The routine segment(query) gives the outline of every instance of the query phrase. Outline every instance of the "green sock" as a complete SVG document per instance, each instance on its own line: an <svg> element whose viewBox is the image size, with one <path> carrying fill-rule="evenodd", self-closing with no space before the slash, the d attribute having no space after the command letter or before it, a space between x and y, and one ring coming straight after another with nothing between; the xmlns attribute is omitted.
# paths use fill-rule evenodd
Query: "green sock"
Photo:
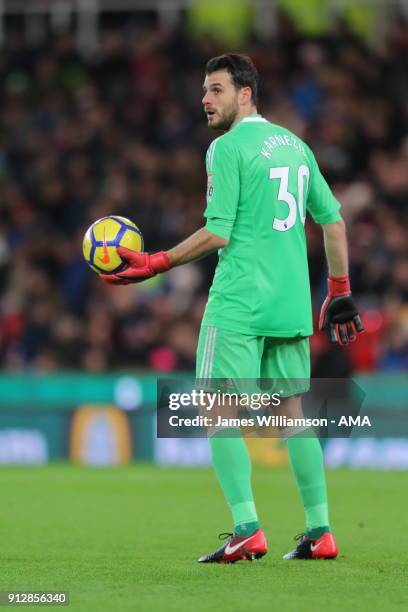
<svg viewBox="0 0 408 612"><path fill-rule="evenodd" d="M212 463L224 494L231 509L234 523L234 532L239 535L249 535L259 528L258 518L253 498L251 482L251 463L245 442L238 429L222 429L209 438L212 455Z"/></svg>
<svg viewBox="0 0 408 612"><path fill-rule="evenodd" d="M319 441L315 435L308 437L301 437L306 434L311 435L311 430L308 430L287 439L287 445L293 472L295 477L306 514L306 532L309 537L318 538L325 532L330 531L328 513L328 507L325 474L322 449Z"/></svg>

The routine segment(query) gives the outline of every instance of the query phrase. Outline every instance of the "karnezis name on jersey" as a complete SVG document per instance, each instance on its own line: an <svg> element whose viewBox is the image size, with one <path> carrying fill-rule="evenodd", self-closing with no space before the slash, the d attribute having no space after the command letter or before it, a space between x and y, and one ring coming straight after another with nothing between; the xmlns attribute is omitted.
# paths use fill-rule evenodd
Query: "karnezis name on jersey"
<svg viewBox="0 0 408 612"><path fill-rule="evenodd" d="M274 134L264 141L264 146L260 152L265 157L271 160L272 156L271 152L277 147L284 146L288 146L293 147L299 151L304 157L307 157L306 151L302 143L292 136Z"/></svg>

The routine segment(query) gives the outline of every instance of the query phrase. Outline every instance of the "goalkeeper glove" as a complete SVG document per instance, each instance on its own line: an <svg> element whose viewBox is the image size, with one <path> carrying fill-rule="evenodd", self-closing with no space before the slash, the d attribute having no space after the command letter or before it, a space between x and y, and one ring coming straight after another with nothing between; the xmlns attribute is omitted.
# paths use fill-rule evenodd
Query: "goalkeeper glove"
<svg viewBox="0 0 408 612"><path fill-rule="evenodd" d="M158 274L169 270L171 266L169 259L166 253L162 251L154 254L150 254L143 252L136 252L123 247L118 247L117 251L120 256L128 265L124 271L116 274L99 274L100 278L109 284L118 285L124 285L141 282Z"/></svg>
<svg viewBox="0 0 408 612"><path fill-rule="evenodd" d="M360 333L364 332L364 327L354 302L351 296L351 290L348 276L339 277L329 276L328 281L328 295L323 304L320 312L319 325L320 330L325 330L331 343L335 344L339 343L342 347L356 340L356 332Z"/></svg>

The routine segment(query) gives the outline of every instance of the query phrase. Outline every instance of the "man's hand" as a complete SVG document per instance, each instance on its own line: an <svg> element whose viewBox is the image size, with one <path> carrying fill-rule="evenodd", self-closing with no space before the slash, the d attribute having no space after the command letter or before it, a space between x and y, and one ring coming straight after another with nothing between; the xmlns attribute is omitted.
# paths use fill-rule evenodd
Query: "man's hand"
<svg viewBox="0 0 408 612"><path fill-rule="evenodd" d="M328 281L328 295L325 300L320 311L319 326L320 330L325 330L329 338L330 342L334 344L339 343L342 347L356 340L356 333L360 333L364 332L364 327L353 300L351 296L351 290L348 276L337 277L329 276Z"/></svg>
<svg viewBox="0 0 408 612"><path fill-rule="evenodd" d="M169 270L171 266L169 259L166 253L162 251L151 255L144 252L136 252L123 247L118 247L117 251L121 258L127 262L128 266L124 271L116 274L99 274L100 278L109 284L118 285L124 285L141 282L158 274Z"/></svg>

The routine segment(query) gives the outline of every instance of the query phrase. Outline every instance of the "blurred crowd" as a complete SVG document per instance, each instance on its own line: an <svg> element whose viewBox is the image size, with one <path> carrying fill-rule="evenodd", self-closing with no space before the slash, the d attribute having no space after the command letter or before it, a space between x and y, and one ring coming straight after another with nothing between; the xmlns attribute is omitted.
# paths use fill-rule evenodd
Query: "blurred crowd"
<svg viewBox="0 0 408 612"><path fill-rule="evenodd" d="M48 39L46 47L29 47L20 32L7 32L0 54L1 98L0 166L0 335L2 368L7 371L77 369L94 372L116 369L193 370L199 325L216 261L215 255L139 285L115 288L106 287L82 260L82 234L95 219L114 213L133 219L143 232L146 250L167 249L200 227L205 203L204 152L215 134L208 131L201 103L204 66L209 57L225 51L214 38L193 39L182 26L174 30L131 26L103 31L99 51L91 56L80 56L70 33ZM342 204L349 232L352 286L366 326L366 335L346 350L330 347L324 335L316 333L312 340L314 373L319 376L343 376L355 371L399 371L408 368L408 78L408 25L401 20L392 27L385 48L371 51L339 20L327 36L305 40L286 17L280 16L277 38L263 42L253 37L245 50L254 60L261 74L260 111L270 120L288 127L312 146L324 174ZM320 227L307 223L313 300L316 316L325 293L326 269Z"/></svg>

